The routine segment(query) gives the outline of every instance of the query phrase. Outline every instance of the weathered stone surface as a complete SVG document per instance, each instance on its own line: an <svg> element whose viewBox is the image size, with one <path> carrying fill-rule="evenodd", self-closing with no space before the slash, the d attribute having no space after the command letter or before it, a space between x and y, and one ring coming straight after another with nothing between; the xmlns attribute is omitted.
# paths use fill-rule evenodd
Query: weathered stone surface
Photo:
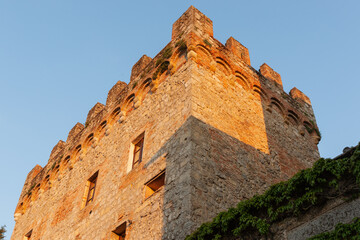
<svg viewBox="0 0 360 240"><path fill-rule="evenodd" d="M50 157L50 159L52 159L56 156L61 152L64 150L65 146L66 145L64 141L60 140L59 141L54 147L51 152Z"/></svg>
<svg viewBox="0 0 360 240"><path fill-rule="evenodd" d="M128 90L127 86L128 86L125 82L119 81L111 88L111 89L108 93L107 99L106 102L106 106L111 107L121 102L126 95L126 94Z"/></svg>
<svg viewBox="0 0 360 240"><path fill-rule="evenodd" d="M90 122L93 122L97 115L104 110L105 106L102 104L98 102L94 105L94 106L88 113L85 124L87 127L89 123L90 125Z"/></svg>
<svg viewBox="0 0 360 240"><path fill-rule="evenodd" d="M119 82L110 90L106 107L99 104L89 111L86 129L80 122L71 130L62 153L40 170L33 180L27 180L20 197L17 209L17 221L11 240L20 239L32 229L34 239L111 239L114 230L121 224L126 223L126 239L182 239L202 223L209 220L219 212L254 194L263 192L270 184L287 179L299 170L310 166L319 156L316 144L309 133L300 131L304 121L316 123L311 106L303 106L238 57L241 51L246 52L235 40L230 40L228 48L212 37L212 21L192 6L173 25L173 40L152 60L145 58L132 70L137 82L130 88ZM165 185L145 199L145 183L165 169ZM135 140L144 134L144 147L141 163L133 166L132 162ZM98 171L94 200L85 206L87 181ZM168 68L159 70L159 64L166 61ZM170 56L164 56L168 49L172 49ZM184 41L180 52L179 38ZM36 186L29 191L29 185Z"/></svg>
<svg viewBox="0 0 360 240"><path fill-rule="evenodd" d="M248 49L232 37L230 37L226 42L225 46L236 56L247 64L250 65L250 58Z"/></svg>
<svg viewBox="0 0 360 240"><path fill-rule="evenodd" d="M70 131L67 138L66 143L68 143L72 142L77 135L82 131L83 131L84 127L84 125L78 122Z"/></svg>
<svg viewBox="0 0 360 240"><path fill-rule="evenodd" d="M172 40L177 40L175 39L179 38L185 34L192 32L200 36L206 37L211 36L209 37L213 37L213 25L211 20L194 7L190 5L190 8L173 24L172 33Z"/></svg>
<svg viewBox="0 0 360 240"><path fill-rule="evenodd" d="M360 199L358 199L353 201L344 203L334 208L299 226L294 229L290 230L287 234L287 240L300 240L307 239L311 237L321 233L326 232L333 230L338 223L349 223L356 217L360 217Z"/></svg>
<svg viewBox="0 0 360 240"><path fill-rule="evenodd" d="M302 101L310 105L311 105L311 101L310 100L305 94L295 87L290 90L290 96L294 99Z"/></svg>
<svg viewBox="0 0 360 240"><path fill-rule="evenodd" d="M276 72L270 67L265 63L264 64L260 66L260 73L264 76L274 81L282 87L282 82L280 74Z"/></svg>
<svg viewBox="0 0 360 240"><path fill-rule="evenodd" d="M131 72L130 81L129 85L132 86L134 84L134 80L138 77L142 70L151 62L152 58L147 56L148 55L143 55L134 65L132 68Z"/></svg>

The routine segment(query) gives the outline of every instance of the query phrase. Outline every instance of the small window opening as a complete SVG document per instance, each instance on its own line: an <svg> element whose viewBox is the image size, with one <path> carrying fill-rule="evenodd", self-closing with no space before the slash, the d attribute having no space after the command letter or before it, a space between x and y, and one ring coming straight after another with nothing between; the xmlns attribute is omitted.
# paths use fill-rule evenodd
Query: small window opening
<svg viewBox="0 0 360 240"><path fill-rule="evenodd" d="M154 194L157 191L163 186L164 186L165 182L165 170L163 170L163 171L146 183L145 184L145 198L147 198Z"/></svg>
<svg viewBox="0 0 360 240"><path fill-rule="evenodd" d="M135 94L131 94L127 99L125 102L124 109L122 109L126 112L129 112L133 107L134 101L133 103L135 96Z"/></svg>
<svg viewBox="0 0 360 240"><path fill-rule="evenodd" d="M104 136L105 134L107 123L107 121L103 121L100 125L98 129L98 135L100 138Z"/></svg>
<svg viewBox="0 0 360 240"><path fill-rule="evenodd" d="M122 108L118 107L112 112L110 119L111 119L110 122L111 123L115 122L116 119L119 115L121 111L121 109Z"/></svg>
<svg viewBox="0 0 360 240"><path fill-rule="evenodd" d="M142 160L143 149L144 141L144 134L142 134L132 143L134 144L133 161L133 168L136 164L137 166Z"/></svg>
<svg viewBox="0 0 360 240"><path fill-rule="evenodd" d="M80 152L82 148L82 147L83 146L79 145L75 148L74 155L73 154L74 158L72 158L76 161L79 156L80 156Z"/></svg>
<svg viewBox="0 0 360 240"><path fill-rule="evenodd" d="M79 153L81 150L81 145L78 145L76 148L76 153Z"/></svg>
<svg viewBox="0 0 360 240"><path fill-rule="evenodd" d="M126 222L123 223L116 228L113 232L115 236L115 238L113 239L120 240L124 240L126 235Z"/></svg>
<svg viewBox="0 0 360 240"><path fill-rule="evenodd" d="M63 162L64 166L67 166L69 164L70 160L70 156L67 156L64 160L64 164Z"/></svg>
<svg viewBox="0 0 360 240"><path fill-rule="evenodd" d="M44 183L45 188L49 183L50 174L49 176L48 174L45 178Z"/></svg>
<svg viewBox="0 0 360 240"><path fill-rule="evenodd" d="M92 132L87 138L85 142L86 142L86 147L91 146L93 143L94 135Z"/></svg>
<svg viewBox="0 0 360 240"><path fill-rule="evenodd" d="M59 167L61 166L57 165L54 167L54 176L56 176L59 172Z"/></svg>
<svg viewBox="0 0 360 240"><path fill-rule="evenodd" d="M96 172L90 179L89 177L88 183L89 185L87 197L86 204L87 205L93 201L95 195L96 181L97 183L98 172Z"/></svg>
<svg viewBox="0 0 360 240"><path fill-rule="evenodd" d="M26 235L25 233L24 240L30 240L31 239L32 231L31 229Z"/></svg>

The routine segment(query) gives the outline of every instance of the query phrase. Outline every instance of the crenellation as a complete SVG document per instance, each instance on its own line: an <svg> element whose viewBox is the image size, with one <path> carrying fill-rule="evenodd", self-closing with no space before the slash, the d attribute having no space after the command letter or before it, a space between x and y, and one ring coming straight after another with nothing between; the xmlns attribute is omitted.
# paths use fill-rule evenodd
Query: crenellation
<svg viewBox="0 0 360 240"><path fill-rule="evenodd" d="M101 119L101 114L102 114L105 107L104 105L98 102L89 110L86 120L85 125L87 127L97 122L95 121L98 120L100 117Z"/></svg>
<svg viewBox="0 0 360 240"><path fill-rule="evenodd" d="M226 42L225 47L229 49L232 53L242 61L243 61L247 64L250 65L250 58L248 49L235 39L232 37L230 37Z"/></svg>
<svg viewBox="0 0 360 240"><path fill-rule="evenodd" d="M300 103L305 103L309 105L311 105L311 101L310 100L305 94L295 87L291 89L289 94L290 94L291 97L296 100L302 102Z"/></svg>
<svg viewBox="0 0 360 240"><path fill-rule="evenodd" d="M85 126L82 124L78 122L77 122L74 127L70 130L67 138L66 143L69 146L71 146L74 141L76 141L76 139L79 133L80 133L84 130Z"/></svg>
<svg viewBox="0 0 360 240"><path fill-rule="evenodd" d="M85 125L78 123L70 130L66 142L60 141L53 149L48 163L43 169L39 168L36 177L26 181L24 187L29 194L22 194L16 211L18 228L14 231L12 239L24 236L23 229L34 229L34 236L41 238L67 239L109 239L113 230L126 221L126 239L175 239L184 237L203 220L207 220L220 210L262 191L272 183L286 179L298 170L308 166L318 155L316 143L312 141L317 128L311 106L298 100L295 93L288 95L272 81L281 79L275 71L263 65L259 72L250 66L249 50L231 37L225 45L213 38L212 21L192 6L173 24L172 39L153 59L145 55L133 66L129 85L119 80L109 91L105 106L99 102L89 111ZM158 183L164 186L155 186L150 196L146 184L164 170L165 174ZM94 172L98 172L94 198L87 203ZM42 230L33 220L35 215L45 223ZM50 203L48 216L41 215ZM136 154L141 152L141 160L134 162ZM92 226L91 232L87 226Z"/></svg>
<svg viewBox="0 0 360 240"><path fill-rule="evenodd" d="M57 156L60 152L64 151L66 144L64 141L60 140L59 141L56 145L55 145L50 154L50 156L49 161Z"/></svg>
<svg viewBox="0 0 360 240"><path fill-rule="evenodd" d="M126 82L119 81L109 90L106 102L106 106L110 107L110 108L115 105L116 105L123 100L123 99L127 94L129 90L128 88L128 84L124 83Z"/></svg>
<svg viewBox="0 0 360 240"><path fill-rule="evenodd" d="M202 36L206 38L208 36L213 37L213 24L211 20L198 10L194 7L192 6L173 24L172 33L172 40L176 40L184 35L188 34L192 32L200 36Z"/></svg>
<svg viewBox="0 0 360 240"><path fill-rule="evenodd" d="M133 83L134 85L134 81L139 75L146 67L152 60L152 58L147 56L148 55L143 55L134 65L132 68L131 73L129 85L132 86Z"/></svg>
<svg viewBox="0 0 360 240"><path fill-rule="evenodd" d="M282 82L280 74L275 71L265 63L260 66L260 70L259 70L262 75L278 84L281 88L282 90Z"/></svg>

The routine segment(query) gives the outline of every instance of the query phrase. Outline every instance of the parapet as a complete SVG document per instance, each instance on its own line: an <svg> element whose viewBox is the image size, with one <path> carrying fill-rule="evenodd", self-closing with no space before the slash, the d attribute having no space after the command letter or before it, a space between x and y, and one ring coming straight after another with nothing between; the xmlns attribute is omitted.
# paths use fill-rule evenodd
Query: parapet
<svg viewBox="0 0 360 240"><path fill-rule="evenodd" d="M60 140L59 141L54 147L51 152L49 160L50 159L52 159L60 153L65 148L65 144L66 145L64 141Z"/></svg>
<svg viewBox="0 0 360 240"><path fill-rule="evenodd" d="M66 142L67 144L71 143L80 132L83 131L84 127L84 125L78 122L70 131L67 138Z"/></svg>
<svg viewBox="0 0 360 240"><path fill-rule="evenodd" d="M311 102L309 98L302 92L295 87L290 90L290 95L293 99L302 101L310 105L311 105Z"/></svg>
<svg viewBox="0 0 360 240"><path fill-rule="evenodd" d="M40 165L36 165L28 174L27 176L26 183L30 183L38 174L43 169Z"/></svg>
<svg viewBox="0 0 360 240"><path fill-rule="evenodd" d="M89 110L85 124L86 128L92 121L93 123L94 117L95 119L97 115L104 110L105 106L102 104L98 102Z"/></svg>
<svg viewBox="0 0 360 240"><path fill-rule="evenodd" d="M96 103L88 113L85 125L78 123L70 130L66 142L59 141L53 149L48 164L42 169L38 164L29 174L26 181L26 188L32 181L36 182L37 178L45 183L56 177L59 170L68 168L68 164L74 164L89 147L93 147L105 136L110 135L113 124L122 124L131 113L140 107L145 97L155 95L159 85L169 77L173 76L183 65L187 67L191 64L196 64L197 67L205 69L219 79L225 88L234 87L242 88L249 93L252 99L259 99L266 110L271 110L271 105L279 108L283 116L287 119L293 119L295 124L305 124L315 135L317 127L314 118L309 98L296 88L292 89L289 96L278 86L282 86L281 76L265 63L260 68L260 73L251 67L248 49L232 37L228 39L225 46L213 37L212 21L192 6L173 24L172 40L162 51L153 58L143 55L135 64L132 69L129 85L119 80L108 93L106 104ZM297 102L306 103L300 106Z"/></svg>
<svg viewBox="0 0 360 240"><path fill-rule="evenodd" d="M246 64L250 65L250 58L248 49L239 42L232 37L230 37L226 42L225 46L235 55L240 59L246 63Z"/></svg>
<svg viewBox="0 0 360 240"><path fill-rule="evenodd" d="M132 68L130 79L130 81L129 85L131 85L136 78L137 77L138 77L141 71L151 62L152 58L147 56L148 55L143 55L134 65Z"/></svg>
<svg viewBox="0 0 360 240"><path fill-rule="evenodd" d="M188 10L173 24L172 33L172 40L175 40L185 34L187 34L191 32L195 33L199 36L205 37L209 36L213 37L213 25L212 21L197 9L193 6L190 6Z"/></svg>
<svg viewBox="0 0 360 240"><path fill-rule="evenodd" d="M269 66L265 63L264 64L260 66L260 72L263 76L267 77L267 78L272 80L278 84L282 87L282 82L280 74L275 71Z"/></svg>
<svg viewBox="0 0 360 240"><path fill-rule="evenodd" d="M118 103L126 94L127 90L128 92L127 86L128 86L125 82L119 81L109 90L106 102L106 106L111 106Z"/></svg>

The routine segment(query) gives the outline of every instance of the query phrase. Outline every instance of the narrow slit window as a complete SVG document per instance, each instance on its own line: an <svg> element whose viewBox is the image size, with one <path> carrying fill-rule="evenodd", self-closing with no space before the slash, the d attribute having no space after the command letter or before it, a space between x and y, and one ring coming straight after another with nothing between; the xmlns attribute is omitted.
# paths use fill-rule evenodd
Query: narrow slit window
<svg viewBox="0 0 360 240"><path fill-rule="evenodd" d="M94 200L96 184L98 175L98 172L96 172L88 181L88 183L89 187L87 196L86 205L87 205L93 201Z"/></svg>
<svg viewBox="0 0 360 240"><path fill-rule="evenodd" d="M143 148L144 142L144 136L143 134L132 144L134 144L133 161L133 166L137 165L138 164L142 161Z"/></svg>
<svg viewBox="0 0 360 240"><path fill-rule="evenodd" d="M31 239L32 231L31 229L26 235L25 233L24 239L26 240L30 240Z"/></svg>
<svg viewBox="0 0 360 240"><path fill-rule="evenodd" d="M161 172L156 176L146 183L145 184L145 198L147 198L154 194L157 191L163 186L164 186L165 182L165 170L164 170Z"/></svg>
<svg viewBox="0 0 360 240"><path fill-rule="evenodd" d="M116 228L113 232L114 236L115 235L114 239L119 240L125 240L126 232L126 222L123 223Z"/></svg>

